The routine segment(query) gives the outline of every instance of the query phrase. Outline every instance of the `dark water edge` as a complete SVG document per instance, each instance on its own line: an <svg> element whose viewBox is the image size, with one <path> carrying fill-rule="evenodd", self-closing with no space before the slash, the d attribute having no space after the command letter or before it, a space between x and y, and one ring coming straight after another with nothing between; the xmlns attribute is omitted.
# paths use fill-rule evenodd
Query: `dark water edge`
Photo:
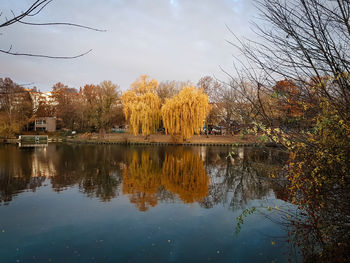
<svg viewBox="0 0 350 263"><path fill-rule="evenodd" d="M236 218L244 209L252 206L291 207L283 199L284 194L283 183L270 179L269 174L281 168L286 158L282 151L260 148L240 148L234 158L226 158L232 147L187 147L100 145L51 144L42 148L19 148L13 145L0 145L0 262L206 262L284 262L288 261L297 262L301 259L286 241L286 228L274 221L279 219L279 215L272 213L255 213L246 218L239 234L235 234Z"/></svg>

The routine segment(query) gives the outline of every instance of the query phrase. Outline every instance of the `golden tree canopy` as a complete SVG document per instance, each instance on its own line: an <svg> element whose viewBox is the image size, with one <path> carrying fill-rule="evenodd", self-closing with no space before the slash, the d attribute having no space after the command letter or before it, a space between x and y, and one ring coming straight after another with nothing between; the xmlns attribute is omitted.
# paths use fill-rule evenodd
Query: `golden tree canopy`
<svg viewBox="0 0 350 263"><path fill-rule="evenodd" d="M178 95L170 99L167 99L161 110L162 117L165 130L167 134L176 135L181 135L184 139L188 139L195 134L199 134L204 121L209 112L210 108L208 96L202 90L198 89L193 86L185 86L182 90Z"/></svg>
<svg viewBox="0 0 350 263"><path fill-rule="evenodd" d="M137 94L144 94L150 92L156 92L156 91L158 88L158 81L154 79L149 79L151 78L147 75L141 75L136 81L131 84L131 90L135 92Z"/></svg>
<svg viewBox="0 0 350 263"><path fill-rule="evenodd" d="M155 79L149 80L147 76L142 76L131 85L131 90L127 91L122 95L123 109L125 117L129 124L129 131L135 135L139 133L140 129L143 135L148 135L155 132L159 125L160 119L160 108L161 102L156 92L158 86L158 82Z"/></svg>

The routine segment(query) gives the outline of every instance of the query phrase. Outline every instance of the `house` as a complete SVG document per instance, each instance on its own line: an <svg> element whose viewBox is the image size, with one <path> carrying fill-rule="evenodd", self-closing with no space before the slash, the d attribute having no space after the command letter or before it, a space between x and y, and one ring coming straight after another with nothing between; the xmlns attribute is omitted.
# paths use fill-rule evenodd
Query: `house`
<svg viewBox="0 0 350 263"><path fill-rule="evenodd" d="M37 131L41 131L52 132L56 131L56 118L54 117L37 117L35 120L34 126L34 130Z"/></svg>

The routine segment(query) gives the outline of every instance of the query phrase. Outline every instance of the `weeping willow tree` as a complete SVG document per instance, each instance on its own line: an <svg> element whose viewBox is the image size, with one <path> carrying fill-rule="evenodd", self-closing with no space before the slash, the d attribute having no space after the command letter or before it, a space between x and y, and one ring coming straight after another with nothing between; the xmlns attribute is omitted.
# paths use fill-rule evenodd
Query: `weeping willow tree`
<svg viewBox="0 0 350 263"><path fill-rule="evenodd" d="M175 136L180 136L184 139L188 139L195 134L199 134L204 121L209 112L210 108L208 96L203 91L192 86L185 86L182 90L178 95L170 99L167 99L161 110L162 117L164 126L166 133Z"/></svg>
<svg viewBox="0 0 350 263"><path fill-rule="evenodd" d="M158 86L158 82L153 79L149 79L148 75L143 75L137 80L131 84L131 89L122 95L123 110L125 117L128 122L130 132L135 135L139 134L141 130L141 134L146 136L151 134L155 132L159 125L160 119L160 109L161 101L156 93Z"/></svg>
<svg viewBox="0 0 350 263"><path fill-rule="evenodd" d="M166 154L164 162L162 168L162 185L169 191L175 193L186 203L192 203L196 201L198 202L202 201L204 197L208 196L209 192L209 178L204 168L203 162L199 156L190 151L185 151L182 149L178 149L180 150L172 154Z"/></svg>

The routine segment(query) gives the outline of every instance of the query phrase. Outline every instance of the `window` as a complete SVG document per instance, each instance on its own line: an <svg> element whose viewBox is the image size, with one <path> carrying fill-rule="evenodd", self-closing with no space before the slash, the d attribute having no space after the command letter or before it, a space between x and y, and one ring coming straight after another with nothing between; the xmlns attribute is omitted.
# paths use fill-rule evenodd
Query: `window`
<svg viewBox="0 0 350 263"><path fill-rule="evenodd" d="M41 125L46 124L46 120L36 120L35 123L37 125Z"/></svg>

